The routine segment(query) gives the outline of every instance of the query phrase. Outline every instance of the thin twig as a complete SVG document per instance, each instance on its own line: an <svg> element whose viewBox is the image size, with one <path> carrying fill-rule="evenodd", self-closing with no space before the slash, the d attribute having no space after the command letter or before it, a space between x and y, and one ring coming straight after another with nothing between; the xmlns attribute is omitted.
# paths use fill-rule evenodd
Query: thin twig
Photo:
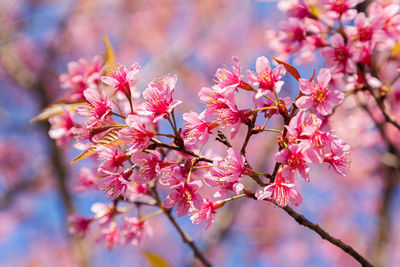
<svg viewBox="0 0 400 267"><path fill-rule="evenodd" d="M337 247L341 248L345 252L356 260L363 266L374 266L350 246L346 244L341 240L334 237L321 227L317 224L315 224L310 221L303 215L298 213L288 206L282 207L278 206L282 209L298 223L303 226L308 228L320 235L321 238L326 240ZM255 195L251 192L245 190L246 195L250 198L256 199ZM266 201L271 201L268 199L263 199Z"/></svg>
<svg viewBox="0 0 400 267"><path fill-rule="evenodd" d="M158 204L163 211L164 213L175 228L178 232L182 238L183 242L187 243L192 250L196 258L200 260L204 266L211 267L211 263L207 260L203 254L198 248L192 239L184 231L179 225L171 214L171 209L168 209L164 208L162 204L159 196L156 190L153 190L154 195Z"/></svg>

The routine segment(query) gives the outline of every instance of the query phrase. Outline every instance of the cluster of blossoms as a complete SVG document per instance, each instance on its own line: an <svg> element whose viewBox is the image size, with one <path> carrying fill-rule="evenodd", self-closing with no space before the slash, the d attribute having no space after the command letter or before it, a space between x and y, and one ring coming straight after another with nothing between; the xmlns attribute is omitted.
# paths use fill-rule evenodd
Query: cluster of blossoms
<svg viewBox="0 0 400 267"><path fill-rule="evenodd" d="M387 128L387 134L392 142L398 145L398 141L390 136L397 136L400 125L394 121L400 120L400 112L398 106L400 87L399 79L400 61L399 49L400 43L400 6L398 0L382 0L367 2L359 0L327 0L323 1L305 0L284 0L279 2L279 7L286 12L288 20L280 23L280 32L268 31L267 35L275 38L268 42L270 46L281 59L292 55L296 56L296 63L311 63L316 60L319 50L331 74L332 86L343 89L357 102L362 102L373 114L375 122L380 123L388 122L396 126ZM324 107L320 106L320 111Z"/></svg>
<svg viewBox="0 0 400 267"><path fill-rule="evenodd" d="M330 87L331 73L329 69L321 69L315 79L299 79L300 92L296 100L278 97L283 85L282 77L286 74L286 62L272 69L268 58L262 57L257 58L255 71L247 70L247 80L242 74L239 59L233 56L233 69L221 68L216 71L216 84L210 88L204 86L198 94L201 102L205 105L205 109L199 113L192 111L183 114L184 129L178 128L174 109L183 102L172 98L178 78L174 75L167 75L151 81L141 95L135 86L140 67L137 63L130 67L118 66L106 74L103 67L96 67L101 83L91 83L83 92L85 102L79 102L74 108L64 105L64 114L50 118L51 127L50 136L65 144L73 138L77 147L85 151L76 160L91 156L95 156L99 166L95 172L85 167L81 171L76 189L80 191L91 189L103 191L113 204L95 204L92 209L95 215L89 219L75 215L69 217L71 232L84 236L94 221L98 221L103 233L107 248L111 249L118 243L137 243L148 231L147 220L176 206L178 217L190 214L193 223L206 222L206 229L212 224L217 210L227 202L243 197L251 197L269 201L283 207L290 201L295 205L300 205L302 198L295 185L298 174L309 182L309 163L326 164L342 175L346 175L349 163L349 146L330 130L327 120L335 107L343 101L343 93ZM266 134L275 136L279 134L278 151L275 156L276 164L272 174L253 170L245 157L247 143L252 135ZM231 139L238 138L237 134L241 125L248 128L246 140L241 149L232 147L228 140L226 156L209 158L200 154L204 146L211 142L210 136L225 128L230 128ZM142 205L158 207L156 211L146 216L130 216L129 204L136 208ZM282 117L285 123L281 130L266 128L269 119L274 116ZM251 102L250 108L240 108L236 100L239 93L245 93ZM258 183L255 195L245 188L244 178ZM163 120L169 123L170 129L162 133L160 124ZM214 200L207 198L207 191L212 191ZM88 69L95 69L87 64ZM62 77L75 75L71 73Z"/></svg>
<svg viewBox="0 0 400 267"><path fill-rule="evenodd" d="M368 6L366 13L357 11L358 0L328 0L324 1L283 0L279 3L290 19L280 24L280 33L269 32L271 39L270 46L281 60L291 54L297 54L300 62L310 62L318 49L326 61L326 68L322 68L309 79L302 78L295 67L274 58L278 65L271 68L271 62L264 56L257 58L254 69L243 72L238 57L232 57L233 68L218 68L214 86L201 88L198 96L205 110L182 113L184 127L179 129L176 110L182 102L173 98L178 76L168 75L154 79L143 91L136 87L141 67L136 63L129 67L121 66L104 66L97 57L90 63L83 60L69 65L69 73L60 77L62 87L68 90L62 115L49 118L52 127L48 134L63 146L74 140L75 146L84 151L75 161L92 156L98 164L95 170L82 168L76 189L80 191L91 189L103 191L112 204L95 204L92 208L94 214L90 219L75 215L69 217L70 232L84 237L94 222L98 222L109 250L117 244L136 243L151 232L147 221L159 214L167 214L172 221L171 211L175 206L178 217L189 214L194 225L205 221L206 229L213 223L217 211L227 203L240 198L253 198L283 207L291 203L296 206L301 205L302 197L296 186L300 177L310 183L309 171L311 163L323 165L344 176L348 173L350 162L350 146L331 129L330 118L336 107L344 101L345 95L354 96L365 95L367 108L376 108L382 112L375 119L379 122L390 122L394 127L389 130L398 131L396 117L400 117L400 109L394 105L400 98L399 87L400 8L396 1L375 1ZM277 139L275 155L269 160L274 163L273 169L254 170L246 155L246 147L254 135ZM283 78L287 72L297 80L299 86L298 95L294 97L280 97L285 89ZM206 156L202 152L214 143L219 142L226 146L226 152L219 156ZM279 129L266 128L271 121L283 121ZM244 139L240 147L231 146L232 139ZM242 108L239 95L249 100L250 104ZM379 63L391 61L395 63L380 70ZM141 214L144 208L155 210L145 215ZM386 107L390 107L393 117L388 115ZM248 130L244 136L237 133ZM229 138L223 132L230 132Z"/></svg>

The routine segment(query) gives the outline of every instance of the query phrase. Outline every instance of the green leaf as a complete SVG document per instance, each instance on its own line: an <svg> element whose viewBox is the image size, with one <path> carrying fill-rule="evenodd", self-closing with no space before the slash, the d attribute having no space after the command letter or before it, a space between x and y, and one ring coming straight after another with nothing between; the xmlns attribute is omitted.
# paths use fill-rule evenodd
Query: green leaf
<svg viewBox="0 0 400 267"><path fill-rule="evenodd" d="M153 252L147 251L148 250L143 250L142 252L148 263L150 267L168 267L170 266L165 259L164 259L159 255Z"/></svg>

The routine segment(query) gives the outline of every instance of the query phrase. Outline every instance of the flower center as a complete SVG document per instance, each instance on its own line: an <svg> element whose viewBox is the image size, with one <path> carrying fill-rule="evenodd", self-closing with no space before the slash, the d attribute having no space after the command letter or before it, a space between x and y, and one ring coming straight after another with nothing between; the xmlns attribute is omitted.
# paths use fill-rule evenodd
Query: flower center
<svg viewBox="0 0 400 267"><path fill-rule="evenodd" d="M313 92L312 92L311 96L314 101L320 103L325 103L327 100L328 90L325 88L323 88L318 85L316 85Z"/></svg>

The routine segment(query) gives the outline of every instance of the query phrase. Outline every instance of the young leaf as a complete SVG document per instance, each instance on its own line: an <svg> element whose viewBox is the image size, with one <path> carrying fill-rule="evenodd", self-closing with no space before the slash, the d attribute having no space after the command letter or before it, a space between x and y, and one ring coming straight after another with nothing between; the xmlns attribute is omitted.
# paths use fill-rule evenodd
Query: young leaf
<svg viewBox="0 0 400 267"><path fill-rule="evenodd" d="M125 142L118 138L118 133L120 129L113 129L107 133L102 137L100 139L97 143L93 145L74 159L71 163L71 164L88 157L93 155L97 153L97 148L101 147L102 146L109 147L113 147L121 144Z"/></svg>
<svg viewBox="0 0 400 267"><path fill-rule="evenodd" d="M32 119L31 118L31 123L36 123L38 122L47 120L52 117L64 114L65 110L65 108L74 111L78 106L82 106L86 104L87 103L82 102L82 103L62 104L53 104L44 109L41 113Z"/></svg>
<svg viewBox="0 0 400 267"><path fill-rule="evenodd" d="M292 75L298 82L301 77L299 71L293 66L272 56L273 55L269 54L278 64L282 64L288 73Z"/></svg>
<svg viewBox="0 0 400 267"><path fill-rule="evenodd" d="M147 251L148 250L143 250L142 252L148 263L150 267L169 267L169 265L165 259L164 259L159 255L153 252Z"/></svg>
<svg viewBox="0 0 400 267"><path fill-rule="evenodd" d="M315 67L313 73L313 74L311 78L310 77L309 81L312 82L315 76L315 71L316 73Z"/></svg>
<svg viewBox="0 0 400 267"><path fill-rule="evenodd" d="M106 34L103 34L103 37L106 48L106 51L104 57L104 63L106 67L105 74L107 74L113 69L116 64L116 59L115 54L108 37Z"/></svg>

